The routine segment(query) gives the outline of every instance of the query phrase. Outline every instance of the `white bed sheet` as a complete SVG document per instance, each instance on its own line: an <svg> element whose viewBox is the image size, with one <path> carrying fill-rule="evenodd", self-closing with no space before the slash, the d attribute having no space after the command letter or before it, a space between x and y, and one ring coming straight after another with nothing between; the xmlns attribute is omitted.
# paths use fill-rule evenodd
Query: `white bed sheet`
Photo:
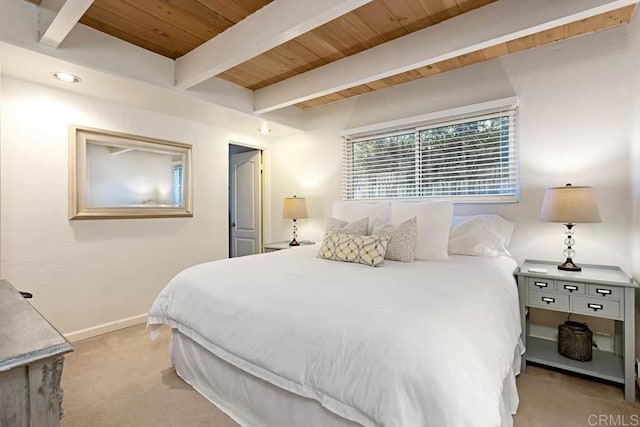
<svg viewBox="0 0 640 427"><path fill-rule="evenodd" d="M512 274L517 263L509 258L453 257L448 261L387 262L379 268L321 260L315 256L315 246L256 256L219 261L192 267L177 275L157 298L149 313L149 325L168 324L232 365L288 391L317 400L322 406L340 416L364 425L407 426L504 426L504 404L503 391L505 380L513 381L512 360L520 333L517 293ZM510 399L508 412L515 412L517 397Z"/></svg>
<svg viewBox="0 0 640 427"><path fill-rule="evenodd" d="M194 341L173 329L170 347L170 359L178 375L202 395L242 426L249 427L357 427L360 425L347 420L325 409L315 400L289 392L233 366L216 356Z"/></svg>
<svg viewBox="0 0 640 427"><path fill-rule="evenodd" d="M178 375L202 395L242 426L247 427L354 427L360 425L339 416L325 409L315 400L303 397L273 385L224 361L194 341L173 329L170 344L170 360ZM513 427L513 422L510 409L518 407L518 396L515 381L515 374L505 376L502 395L501 409L502 427ZM513 372L518 373L522 353L519 347L514 354Z"/></svg>

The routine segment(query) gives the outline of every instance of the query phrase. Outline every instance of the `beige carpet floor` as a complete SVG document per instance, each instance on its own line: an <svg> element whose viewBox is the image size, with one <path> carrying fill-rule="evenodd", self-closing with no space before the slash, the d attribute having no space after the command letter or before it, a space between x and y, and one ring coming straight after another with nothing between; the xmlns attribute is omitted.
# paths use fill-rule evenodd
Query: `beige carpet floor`
<svg viewBox="0 0 640 427"><path fill-rule="evenodd" d="M63 375L64 409L63 427L134 426L138 427L193 426L229 427L238 425L182 381L168 365L168 328L155 343L148 339L145 329L142 325L75 343L75 351L67 356ZM640 403L628 403L624 401L622 388L616 386L537 367L530 366L526 374L517 378L521 403L514 422L517 427L554 427L632 425L633 415L640 422ZM590 415L614 416L607 423L593 424L597 418L589 418ZM626 420L627 424L610 424L615 420Z"/></svg>

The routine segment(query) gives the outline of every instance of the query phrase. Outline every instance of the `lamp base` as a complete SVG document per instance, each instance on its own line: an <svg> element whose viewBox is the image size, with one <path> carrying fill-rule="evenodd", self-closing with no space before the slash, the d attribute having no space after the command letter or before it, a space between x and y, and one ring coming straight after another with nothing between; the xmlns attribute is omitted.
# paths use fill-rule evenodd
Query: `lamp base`
<svg viewBox="0 0 640 427"><path fill-rule="evenodd" d="M293 226L292 239L289 243L289 246L292 247L296 246L300 246L300 243L296 240L297 238L297 221L294 217L293 222Z"/></svg>
<svg viewBox="0 0 640 427"><path fill-rule="evenodd" d="M564 263L557 266L558 270L569 271L581 271L582 269L581 267L575 264L571 258L567 258Z"/></svg>

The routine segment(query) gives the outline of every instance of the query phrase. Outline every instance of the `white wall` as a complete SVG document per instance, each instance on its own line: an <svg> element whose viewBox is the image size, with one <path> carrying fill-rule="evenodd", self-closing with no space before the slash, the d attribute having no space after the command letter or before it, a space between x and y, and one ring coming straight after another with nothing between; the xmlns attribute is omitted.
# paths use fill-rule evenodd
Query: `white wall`
<svg viewBox="0 0 640 427"><path fill-rule="evenodd" d="M633 233L632 270L635 280L640 282L640 71L640 55L635 55L633 66L635 72L633 76L634 78L630 83L630 88L635 97L635 104L632 111L633 119L632 124L631 157L631 178L633 185L633 196L631 200L633 211ZM640 25L635 25L630 33L630 41L637 46L640 45Z"/></svg>
<svg viewBox="0 0 640 427"><path fill-rule="evenodd" d="M308 198L310 219L300 221L300 238L318 240L322 238L325 218L330 214L332 200L340 199L341 130L515 95L520 97L520 135L521 201L516 204L457 205L456 213L497 212L518 224L511 247L516 258L561 259L564 236L563 225L542 222L538 219L540 206L545 188L570 182L576 185L591 185L595 187L603 219L602 224L580 224L576 230L577 263L619 264L629 272L631 267L629 230L631 222L629 203L632 189L629 178L630 124L633 101L628 84L636 70L631 67L632 56L640 53L628 40L628 27L585 36L398 86L312 110L311 131L275 140L272 152L272 193L275 201L294 193ZM274 237L287 238L291 224L281 219L281 204L274 203L272 213L272 233Z"/></svg>
<svg viewBox="0 0 640 427"><path fill-rule="evenodd" d="M265 145L264 140L234 131L177 118L3 77L0 95L1 187L1 224L2 240L0 245L2 277L12 282L17 288L35 293L33 303L61 332L66 333L145 313L162 287L179 271L194 264L225 257L228 253L227 218L227 156L229 140L242 141L256 145ZM67 204L68 124L74 124L193 144L194 200L194 218L69 221ZM249 124L247 132L255 132L255 126Z"/></svg>
<svg viewBox="0 0 640 427"><path fill-rule="evenodd" d="M271 232L274 238L288 238L291 223L281 219L281 198L295 193L307 197L310 219L300 221L300 238L321 241L333 201L340 198L341 130L512 96L520 98L520 160L521 198L518 204L461 204L456 206L456 214L495 212L517 223L511 249L516 259L533 258L561 261L565 228L561 225L539 221L539 212L545 188L568 183L594 186L603 219L601 224L580 224L576 229L576 262L620 265L628 272L640 275L640 126L640 91L629 89L639 82L640 20L636 19L634 24L562 42L405 84L313 110L308 132L288 136L275 141L272 150L272 194L274 198ZM548 327L538 332L552 334L565 315L532 310L532 322ZM612 322L572 316L577 320L587 320L596 333L613 334ZM637 310L637 332L640 333L640 303ZM637 119L635 140L632 131L634 114ZM635 185L630 179L635 168ZM612 344L605 337L604 347ZM635 200L635 212L630 201ZM640 355L640 337L637 348Z"/></svg>
<svg viewBox="0 0 640 427"><path fill-rule="evenodd" d="M630 83L631 92L635 95L635 104L632 111L633 118L631 132L632 136L631 141L631 154L630 156L631 180L633 188L631 200L632 222L631 234L632 238L631 257L632 261L631 272L635 281L640 284L640 73L636 72L640 69L640 55L636 55L633 67L636 71L634 78ZM636 355L640 355L640 292L636 290ZM640 26L636 25L630 30L630 42L640 46Z"/></svg>
<svg viewBox="0 0 640 427"><path fill-rule="evenodd" d="M631 200L633 207L633 223L632 234L633 238L632 255L632 273L636 281L640 282L640 92L639 95L639 100L634 109L635 119L635 124L634 137L632 141L632 153L631 157L632 165L633 194Z"/></svg>
<svg viewBox="0 0 640 427"><path fill-rule="evenodd" d="M631 199L633 216L631 233L632 239L632 246L631 250L632 264L631 268L633 277L636 282L640 284L640 75L636 82L636 87L637 101L634 110L633 109L635 118L631 150L631 177L633 184L633 191ZM636 355L640 355L640 292L636 290ZM638 60L638 69L640 69L640 59Z"/></svg>

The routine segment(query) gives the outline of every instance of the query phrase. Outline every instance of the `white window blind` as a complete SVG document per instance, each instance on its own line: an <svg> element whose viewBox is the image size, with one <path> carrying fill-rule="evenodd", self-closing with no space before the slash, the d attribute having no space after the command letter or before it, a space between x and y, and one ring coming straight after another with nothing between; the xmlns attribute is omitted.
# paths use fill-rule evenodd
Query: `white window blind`
<svg viewBox="0 0 640 427"><path fill-rule="evenodd" d="M343 199L433 198L472 202L517 202L519 190L516 133L517 108L513 107L506 110L487 113L478 113L452 119L441 119L434 123L425 124L385 133L381 132L356 138L345 139L343 151Z"/></svg>
<svg viewBox="0 0 640 427"><path fill-rule="evenodd" d="M178 207L183 207L183 165L177 165L172 167L172 171L171 198L171 205Z"/></svg>

